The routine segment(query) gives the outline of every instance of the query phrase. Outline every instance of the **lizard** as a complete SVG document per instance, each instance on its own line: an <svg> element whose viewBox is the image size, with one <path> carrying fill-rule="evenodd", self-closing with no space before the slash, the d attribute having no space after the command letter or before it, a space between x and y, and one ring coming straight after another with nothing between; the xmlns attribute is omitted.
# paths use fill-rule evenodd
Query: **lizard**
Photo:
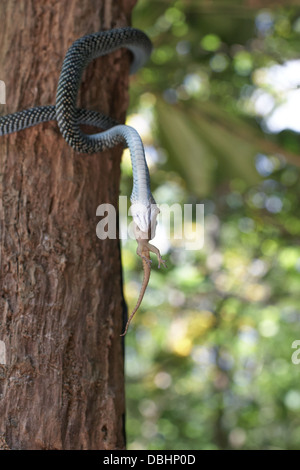
<svg viewBox="0 0 300 470"><path fill-rule="evenodd" d="M136 304L132 312L127 321L124 331L120 336L125 336L127 332L130 323L135 314L140 306L149 282L150 277L152 260L150 258L150 252L152 252L158 257L158 269L162 265L167 268L166 261L162 259L159 249L149 242L153 237L154 239L157 221L156 220L157 216L160 212L156 204L152 195L151 196L151 202L152 202L150 210L148 208L148 217L149 223L145 225L141 222L141 217L139 217L139 205L131 205L131 213L136 221L133 224L134 235L138 244L136 252L138 256L140 256L142 260L144 276L138 299ZM142 230L138 225L143 226ZM147 208L143 211L147 213ZM148 220L144 218L144 222Z"/></svg>

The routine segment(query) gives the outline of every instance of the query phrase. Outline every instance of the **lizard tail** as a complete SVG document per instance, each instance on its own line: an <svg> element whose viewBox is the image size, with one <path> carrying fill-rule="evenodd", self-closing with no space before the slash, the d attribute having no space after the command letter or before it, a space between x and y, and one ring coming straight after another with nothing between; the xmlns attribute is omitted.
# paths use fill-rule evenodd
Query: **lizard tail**
<svg viewBox="0 0 300 470"><path fill-rule="evenodd" d="M130 323L132 319L139 307L141 303L149 281L151 269L149 264L147 263L145 259L142 259L143 265L144 276L143 281L138 300L134 309L129 317L124 331L120 336L125 336L127 332Z"/></svg>

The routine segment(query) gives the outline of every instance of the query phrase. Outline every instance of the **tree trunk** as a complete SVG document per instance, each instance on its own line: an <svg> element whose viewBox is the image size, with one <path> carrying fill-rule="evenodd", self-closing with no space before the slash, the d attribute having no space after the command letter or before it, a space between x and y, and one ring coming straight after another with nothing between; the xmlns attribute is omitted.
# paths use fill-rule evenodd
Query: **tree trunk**
<svg viewBox="0 0 300 470"><path fill-rule="evenodd" d="M123 300L119 240L99 240L96 235L96 209L100 203L110 203L117 207L119 189L121 148L93 155L76 154L62 138L55 121L0 138L1 176L0 225L1 232L0 363L0 448L23 449L123 449L125 445L124 430L124 388L122 343L120 336L122 329ZM75 39L91 32L128 25L134 0L2 0L0 4L1 27L0 32L0 79L6 83L6 106L0 104L2 115L38 105L54 104L58 79L65 52ZM127 90L130 55L124 49L92 62L84 75L78 106L102 111L123 122L128 102Z"/></svg>

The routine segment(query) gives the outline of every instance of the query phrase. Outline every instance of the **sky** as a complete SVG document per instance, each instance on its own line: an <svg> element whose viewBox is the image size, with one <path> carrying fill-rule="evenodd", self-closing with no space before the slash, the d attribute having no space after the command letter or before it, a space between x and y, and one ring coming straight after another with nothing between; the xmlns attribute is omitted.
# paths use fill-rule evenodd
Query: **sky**
<svg viewBox="0 0 300 470"><path fill-rule="evenodd" d="M292 60L286 62L282 65L274 65L267 69L261 69L257 71L254 77L254 81L258 87L255 91L252 96L256 113L263 117L263 124L266 130L272 133L277 133L285 129L289 129L300 133L300 121L299 117L300 101L300 60Z"/></svg>

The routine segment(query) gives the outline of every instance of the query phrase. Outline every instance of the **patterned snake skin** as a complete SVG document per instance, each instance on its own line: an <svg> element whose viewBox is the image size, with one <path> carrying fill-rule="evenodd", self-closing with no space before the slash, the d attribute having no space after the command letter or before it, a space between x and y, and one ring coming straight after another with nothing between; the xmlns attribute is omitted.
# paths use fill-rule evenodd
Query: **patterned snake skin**
<svg viewBox="0 0 300 470"><path fill-rule="evenodd" d="M31 108L12 114L0 117L0 136L24 129L46 121L56 120L62 135L66 141L76 152L91 153L102 151L113 147L120 143L129 148L131 157L133 172L133 189L131 197L132 202L154 201L150 188L150 179L142 142L140 137L136 130L127 125L120 125L114 120L98 112L94 111L76 108L76 100L83 72L88 63L94 59L123 47L127 48L132 52L133 56L130 72L133 73L144 65L151 52L152 46L150 40L142 31L127 27L87 35L75 41L68 50L63 63L58 85L56 99L56 105L42 106ZM84 134L80 128L80 124L87 124L99 127L105 131L92 135Z"/></svg>

